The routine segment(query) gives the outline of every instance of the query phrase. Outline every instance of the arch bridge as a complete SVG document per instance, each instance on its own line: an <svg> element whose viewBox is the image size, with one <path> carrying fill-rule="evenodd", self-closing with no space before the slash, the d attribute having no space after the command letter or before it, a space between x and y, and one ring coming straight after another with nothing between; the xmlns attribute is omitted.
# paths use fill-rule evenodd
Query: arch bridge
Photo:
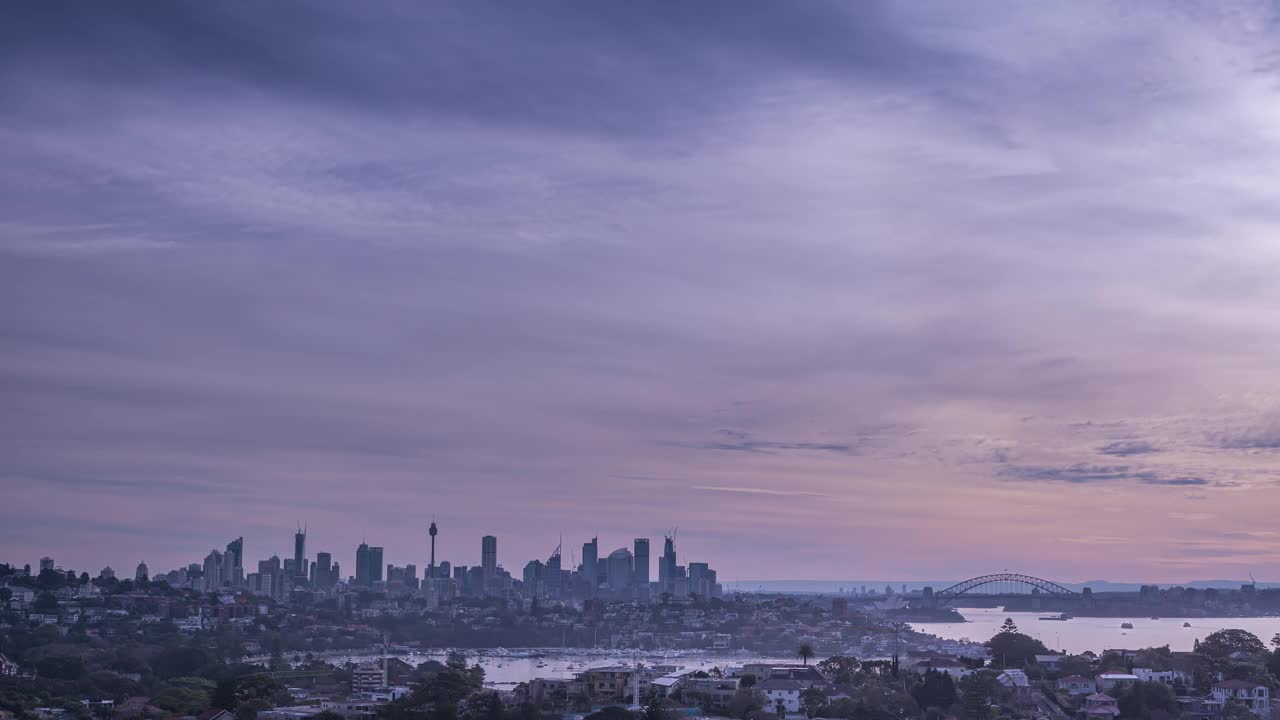
<svg viewBox="0 0 1280 720"><path fill-rule="evenodd" d="M1082 597L1081 593L1069 589L1055 582L1028 575L1012 573L1000 573L976 577L956 584L935 593L929 589L925 590L926 600L932 605L938 607L947 605L963 596L971 598L1000 598L1033 596L1046 599L1065 600L1076 600Z"/></svg>

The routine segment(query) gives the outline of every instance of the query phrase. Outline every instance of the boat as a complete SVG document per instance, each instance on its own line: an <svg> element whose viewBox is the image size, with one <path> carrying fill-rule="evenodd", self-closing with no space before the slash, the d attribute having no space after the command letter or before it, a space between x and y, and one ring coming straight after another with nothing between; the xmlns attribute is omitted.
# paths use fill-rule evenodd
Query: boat
<svg viewBox="0 0 1280 720"><path fill-rule="evenodd" d="M1159 620L1160 618L1157 616L1153 616L1149 619L1155 620Z"/></svg>
<svg viewBox="0 0 1280 720"><path fill-rule="evenodd" d="M1120 625L1121 630L1122 629L1133 629L1134 626L1133 626L1132 622L1125 622Z"/></svg>
<svg viewBox="0 0 1280 720"><path fill-rule="evenodd" d="M1064 621L1068 620L1072 618L1072 616L1066 613L1062 613L1056 616L1048 616L1040 617L1039 620L1046 621Z"/></svg>
<svg viewBox="0 0 1280 720"><path fill-rule="evenodd" d="M1183 625L1184 628L1190 628L1191 626L1192 625L1188 622L1184 622Z"/></svg>

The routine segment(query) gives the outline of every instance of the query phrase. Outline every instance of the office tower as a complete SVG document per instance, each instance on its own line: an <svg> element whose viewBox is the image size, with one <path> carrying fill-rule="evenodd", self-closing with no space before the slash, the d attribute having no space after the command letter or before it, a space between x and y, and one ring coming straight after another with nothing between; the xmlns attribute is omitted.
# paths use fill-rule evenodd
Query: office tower
<svg viewBox="0 0 1280 720"><path fill-rule="evenodd" d="M640 599L647 599L650 579L649 538L636 538L633 545L634 549L633 558L633 579L632 583Z"/></svg>
<svg viewBox="0 0 1280 720"><path fill-rule="evenodd" d="M633 570L632 553L625 548L620 548L611 553L607 559L607 582L610 590L616 597L624 594L631 582Z"/></svg>
<svg viewBox="0 0 1280 720"><path fill-rule="evenodd" d="M595 597L598 584L598 538L594 537L591 541L583 544L582 555L582 575L585 585L585 597L590 598Z"/></svg>
<svg viewBox="0 0 1280 720"><path fill-rule="evenodd" d="M417 567L416 564L407 564L404 568L404 584L411 589L418 589Z"/></svg>
<svg viewBox="0 0 1280 720"><path fill-rule="evenodd" d="M709 574L709 567L707 563L690 562L688 566L689 593L695 595L706 597L710 597L710 590L708 586Z"/></svg>
<svg viewBox="0 0 1280 720"><path fill-rule="evenodd" d="M446 579L452 578L452 573L451 562L442 560L436 571L436 577Z"/></svg>
<svg viewBox="0 0 1280 720"><path fill-rule="evenodd" d="M430 524L428 531L430 542L430 559L428 567L427 578L434 578L436 575L436 537L438 533L438 529L434 519Z"/></svg>
<svg viewBox="0 0 1280 720"><path fill-rule="evenodd" d="M524 568L522 576L525 597L532 598L538 598L542 597L544 589L545 568L542 562L535 559L528 562Z"/></svg>
<svg viewBox="0 0 1280 720"><path fill-rule="evenodd" d="M363 587L368 587L372 581L372 574L370 568L370 549L368 545L363 542L358 547L356 553L356 564L355 585Z"/></svg>
<svg viewBox="0 0 1280 720"><path fill-rule="evenodd" d="M216 592L223 586L224 580L223 576L224 566L224 559L223 554L215 549L214 549L205 557L203 566L204 592Z"/></svg>
<svg viewBox="0 0 1280 720"><path fill-rule="evenodd" d="M243 553L243 537L239 537L227 544L224 559L224 567L229 568L226 579L229 584L234 587L239 587L244 584Z"/></svg>
<svg viewBox="0 0 1280 720"><path fill-rule="evenodd" d="M371 584L384 581L383 572L383 547L379 546L371 546L369 549L369 567L371 574Z"/></svg>
<svg viewBox="0 0 1280 720"><path fill-rule="evenodd" d="M313 566L315 568L312 579L312 585L324 589L328 589L332 588L336 580L335 569L332 564L332 558L330 553L324 552L318 552L316 556L316 560Z"/></svg>
<svg viewBox="0 0 1280 720"><path fill-rule="evenodd" d="M305 555L306 535L306 531L305 527L299 527L295 534L294 557L294 571L300 580L301 584L305 584L308 565Z"/></svg>
<svg viewBox="0 0 1280 720"><path fill-rule="evenodd" d="M147 564L144 562L139 563L136 569L135 576L135 581L140 582L147 582L149 579L149 573Z"/></svg>
<svg viewBox="0 0 1280 720"><path fill-rule="evenodd" d="M561 546L558 545L548 560L544 568L543 579L544 591L546 596L552 598L557 598L561 597L562 563Z"/></svg>
<svg viewBox="0 0 1280 720"><path fill-rule="evenodd" d="M674 593L675 571L677 560L673 535L667 535L664 539L664 551L659 563L659 583L662 593Z"/></svg>
<svg viewBox="0 0 1280 720"><path fill-rule="evenodd" d="M482 582L484 583L483 592L488 592L489 587L496 576L497 562L497 538L491 535L487 535L482 538L482 553L481 572Z"/></svg>
<svg viewBox="0 0 1280 720"><path fill-rule="evenodd" d="M39 562L39 568L40 572L47 570L52 570L56 567L53 558L49 557L42 557Z"/></svg>

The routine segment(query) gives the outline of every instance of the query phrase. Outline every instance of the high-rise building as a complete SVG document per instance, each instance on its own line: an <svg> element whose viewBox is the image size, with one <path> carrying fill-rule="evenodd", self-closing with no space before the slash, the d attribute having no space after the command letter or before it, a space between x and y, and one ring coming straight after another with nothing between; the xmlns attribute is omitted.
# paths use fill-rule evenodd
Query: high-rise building
<svg viewBox="0 0 1280 720"><path fill-rule="evenodd" d="M591 541L583 544L582 555L582 576L585 587L585 597L590 598L595 597L598 586L598 538L594 537Z"/></svg>
<svg viewBox="0 0 1280 720"><path fill-rule="evenodd" d="M664 541L664 549L663 554L659 561L659 584L662 593L673 593L676 573L677 559L673 535L666 535Z"/></svg>
<svg viewBox="0 0 1280 720"><path fill-rule="evenodd" d="M379 546L371 546L369 549L369 567L371 575L370 580L370 584L382 582L384 580L383 573L383 547Z"/></svg>
<svg viewBox="0 0 1280 720"><path fill-rule="evenodd" d="M297 577L295 581L305 585L309 566L306 560L306 554L305 550L306 540L306 531L305 527L299 527L295 534L294 557L294 571Z"/></svg>
<svg viewBox="0 0 1280 720"><path fill-rule="evenodd" d="M222 588L225 582L224 573L224 557L222 553L214 549L205 557L203 565L203 583L205 592L216 592Z"/></svg>
<svg viewBox="0 0 1280 720"><path fill-rule="evenodd" d="M706 597L711 595L709 584L710 571L708 563L692 562L688 564L688 571L689 593L695 595Z"/></svg>
<svg viewBox="0 0 1280 720"><path fill-rule="evenodd" d="M482 537L481 577L484 584L484 592L488 592L491 584L496 576L497 568L497 536L487 535Z"/></svg>
<svg viewBox="0 0 1280 720"><path fill-rule="evenodd" d="M358 547L356 553L356 564L355 585L363 587L367 587L371 585L372 581L372 572L370 568L370 548L366 543L362 542Z"/></svg>
<svg viewBox="0 0 1280 720"><path fill-rule="evenodd" d="M311 582L312 586L321 589L331 589L336 582L331 554L327 552L318 552L313 567Z"/></svg>
<svg viewBox="0 0 1280 720"><path fill-rule="evenodd" d="M633 556L633 575L632 584L638 594L638 598L643 600L647 597L650 579L649 538L636 538L633 545L634 549Z"/></svg>
<svg viewBox="0 0 1280 720"><path fill-rule="evenodd" d="M610 591L616 596L620 596L626 592L631 583L633 570L632 553L625 548L619 548L611 553L607 559L607 581Z"/></svg>
<svg viewBox="0 0 1280 720"><path fill-rule="evenodd" d="M55 563L53 558L49 557L42 557L39 562L39 571L42 572L45 570L55 570Z"/></svg>
<svg viewBox="0 0 1280 720"><path fill-rule="evenodd" d="M544 568L543 581L546 596L552 598L561 598L562 576L562 562L561 547L559 544L549 558Z"/></svg>
<svg viewBox="0 0 1280 720"><path fill-rule="evenodd" d="M149 572L147 564L143 561L138 564L135 574L135 581L140 582L147 582L149 579Z"/></svg>
<svg viewBox="0 0 1280 720"><path fill-rule="evenodd" d="M244 583L243 548L243 537L239 537L227 544L224 556L224 571L226 583L234 587L241 587Z"/></svg>

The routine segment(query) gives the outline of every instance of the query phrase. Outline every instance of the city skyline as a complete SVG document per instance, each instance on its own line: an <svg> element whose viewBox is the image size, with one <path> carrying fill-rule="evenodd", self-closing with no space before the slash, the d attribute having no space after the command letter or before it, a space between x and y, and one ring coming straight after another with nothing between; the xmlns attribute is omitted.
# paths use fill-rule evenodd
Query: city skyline
<svg viewBox="0 0 1280 720"><path fill-rule="evenodd" d="M797 3L424 3L370 10L344 3L8 4L0 9L0 542L6 556L170 568L243 535L253 568L262 549L293 559L292 523L307 521L306 550L327 549L350 575L362 536L395 564L428 565L427 523L441 519L438 557L473 557L486 533L542 562L563 537L565 558L599 534L598 562L678 524L681 557L714 562L722 580L967 577L1010 567L1065 581L1280 577L1280 395L1273 366L1280 355L1280 251L1274 168L1280 166L1279 73L1273 59L1280 8L1253 2L898 3L873 1Z"/></svg>

